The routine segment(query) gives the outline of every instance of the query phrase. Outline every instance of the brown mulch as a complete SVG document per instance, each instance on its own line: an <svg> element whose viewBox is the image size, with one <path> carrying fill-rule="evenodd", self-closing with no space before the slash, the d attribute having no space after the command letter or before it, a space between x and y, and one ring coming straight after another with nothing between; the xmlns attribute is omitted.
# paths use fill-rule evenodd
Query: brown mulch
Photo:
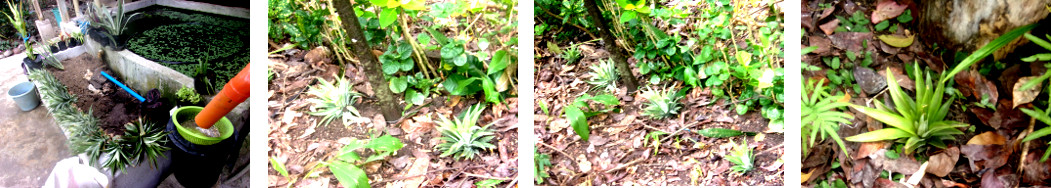
<svg viewBox="0 0 1051 188"><path fill-rule="evenodd" d="M472 160L456 160L439 156L440 152L434 148L440 141L441 134L437 131L435 122L442 116L449 118L460 113L472 104L484 103L479 97L464 97L431 95L423 106L414 106L405 111L407 115L396 122L386 122L377 109L368 107L378 102L372 97L372 88L387 89L387 86L377 87L369 86L359 65L349 64L345 67L347 78L353 83L354 91L364 95L355 105L367 122L345 125L337 119L328 125L316 126L321 117L308 115L310 103L305 100L311 97L304 93L321 78L332 82L340 73L340 67L331 63L308 62L307 52L294 49L283 53L270 56L270 69L275 72L274 80L270 80L268 108L270 112L269 157L285 165L289 171L290 177L283 177L270 167L268 187L292 187L338 187L339 183L326 168L317 169L317 176L307 175L320 162L328 160L352 138L361 140L383 135L391 135L401 140L406 145L394 155L380 161L363 165L373 187L402 187L418 183L421 187L472 186L475 182L490 179L505 179L498 187L513 186L518 173L517 128L517 98L507 98L503 104L488 104L479 121L480 125L494 123L490 128L496 133L492 143L498 147L494 150L480 154Z"/></svg>
<svg viewBox="0 0 1051 188"><path fill-rule="evenodd" d="M568 64L545 50L536 50L542 54L535 65L536 85L535 95L537 102L534 112L534 133L539 137L537 148L539 153L549 155L552 165L547 170L551 177L544 180L543 185L581 186L600 185L641 185L652 186L675 185L783 185L784 163L780 160L784 151L784 133L769 132L766 120L757 112L751 112L740 117L731 109L726 100L717 99L706 89L695 88L682 100L684 107L677 116L658 120L643 116L639 112L645 100L636 93L626 93L626 88L621 86L614 94L623 104L617 107L623 110L600 115L587 119L592 131L589 141L584 141L574 133L568 122L562 115L562 109L582 93L595 94L589 91L590 85L584 82L590 66L609 56L598 44L582 44L580 47L583 59L575 64ZM737 143L747 142L753 150L755 168L750 172L742 174L732 173L728 169L734 165L725 159L734 144L730 142ZM702 137L696 131L705 128L727 128L758 133L757 135L722 139ZM659 131L671 134L681 130L679 134L670 138L662 136L663 142L655 149L652 139L645 136L649 133ZM657 85L670 85L681 88L682 82L672 83L667 81ZM547 105L549 113L545 114L540 107L541 102Z"/></svg>

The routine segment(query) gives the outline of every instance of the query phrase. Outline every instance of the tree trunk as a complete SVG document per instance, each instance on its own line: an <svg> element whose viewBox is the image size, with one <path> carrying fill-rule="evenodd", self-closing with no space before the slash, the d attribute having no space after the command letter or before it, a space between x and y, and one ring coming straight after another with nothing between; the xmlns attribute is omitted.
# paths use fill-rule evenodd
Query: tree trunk
<svg viewBox="0 0 1051 188"><path fill-rule="evenodd" d="M372 86L375 96L379 100L377 104L385 118L388 121L399 119L401 115L401 109L396 101L393 93L387 88L387 82L384 78L380 63L376 55L372 54L370 45L364 37L358 18L354 11L350 1L334 1L335 8L342 23L342 27L345 29L350 40L351 49L357 57L361 65L363 65L363 72L367 75L369 84Z"/></svg>
<svg viewBox="0 0 1051 188"><path fill-rule="evenodd" d="M606 19L602 15L595 2L597 0L584 0L584 5L586 8L591 22L595 24L598 30L598 33L601 37L603 41L604 47L610 54L616 66L620 80L627 88L628 93L634 92L637 88L638 84L636 79L631 72L631 68L628 63L623 51L617 44L615 38L609 29Z"/></svg>

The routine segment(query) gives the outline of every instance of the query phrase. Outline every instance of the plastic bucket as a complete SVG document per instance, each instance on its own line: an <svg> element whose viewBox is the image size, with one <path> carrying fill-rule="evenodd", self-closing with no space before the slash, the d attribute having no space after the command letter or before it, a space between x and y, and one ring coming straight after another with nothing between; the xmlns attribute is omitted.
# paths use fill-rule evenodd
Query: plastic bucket
<svg viewBox="0 0 1051 188"><path fill-rule="evenodd" d="M35 109L40 103L40 98L34 83L28 81L17 84L9 90L8 94L15 102L19 108L23 111L29 111Z"/></svg>
<svg viewBox="0 0 1051 188"><path fill-rule="evenodd" d="M166 129L169 133L169 137L172 143L175 147L172 154L172 172L178 182L185 187L213 187L217 182L222 169L230 153L237 151L236 144L239 139L231 139L230 135L236 134L236 130L232 128L232 125L228 119L223 118L215 125L221 127L225 126L229 126L229 132L224 133L220 127L221 138L217 143L206 145L197 144L185 137L179 129L182 125L178 125L177 121L184 121L195 116L203 108L199 107L191 106L177 109L169 120Z"/></svg>

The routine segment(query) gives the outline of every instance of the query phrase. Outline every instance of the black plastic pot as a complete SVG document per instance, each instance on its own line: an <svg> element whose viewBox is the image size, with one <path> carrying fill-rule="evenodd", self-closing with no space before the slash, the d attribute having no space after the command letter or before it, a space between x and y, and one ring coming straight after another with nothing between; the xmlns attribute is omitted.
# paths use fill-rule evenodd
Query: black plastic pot
<svg viewBox="0 0 1051 188"><path fill-rule="evenodd" d="M62 50L64 50L56 44L54 45L48 46L48 47L51 51L52 52L58 52Z"/></svg>
<svg viewBox="0 0 1051 188"><path fill-rule="evenodd" d="M172 172L179 183L185 187L211 187L216 184L229 155L238 151L237 144L241 139L236 137L231 137L213 145L200 145L192 143L181 136L176 129L174 120L169 119L166 129L169 133L168 137L170 138L172 145L174 144L172 162ZM180 114L175 114L176 119L187 119L180 117ZM238 130L235 129L233 135L238 135ZM195 115L189 115L188 118L193 118Z"/></svg>
<svg viewBox="0 0 1051 188"><path fill-rule="evenodd" d="M29 76L29 70L32 70L41 69L43 65L43 61L44 59L41 54L35 54L35 59L31 59L27 57L23 59L22 68L24 69L24 73Z"/></svg>
<svg viewBox="0 0 1051 188"><path fill-rule="evenodd" d="M56 44L59 49L59 51L63 51L69 47L67 41L61 41ZM57 52L56 50L55 52Z"/></svg>
<svg viewBox="0 0 1051 188"><path fill-rule="evenodd" d="M108 47L116 51L124 50L126 46L126 42L123 37L119 36L114 36L109 33L103 29L97 28L92 28L94 29L89 29L88 36L92 39L99 43L103 46Z"/></svg>

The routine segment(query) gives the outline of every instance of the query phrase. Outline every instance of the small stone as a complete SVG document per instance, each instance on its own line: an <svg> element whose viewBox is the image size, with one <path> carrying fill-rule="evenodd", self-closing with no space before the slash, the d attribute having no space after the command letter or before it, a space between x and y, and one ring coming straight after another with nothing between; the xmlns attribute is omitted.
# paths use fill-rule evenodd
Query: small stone
<svg viewBox="0 0 1051 188"><path fill-rule="evenodd" d="M855 67L854 72L854 76L857 83L866 93L871 95L879 92L888 85L884 77L877 74L873 69L865 67Z"/></svg>
<svg viewBox="0 0 1051 188"><path fill-rule="evenodd" d="M94 85L89 84L87 88L90 91L94 93L98 94L102 91L100 91L94 87Z"/></svg>

